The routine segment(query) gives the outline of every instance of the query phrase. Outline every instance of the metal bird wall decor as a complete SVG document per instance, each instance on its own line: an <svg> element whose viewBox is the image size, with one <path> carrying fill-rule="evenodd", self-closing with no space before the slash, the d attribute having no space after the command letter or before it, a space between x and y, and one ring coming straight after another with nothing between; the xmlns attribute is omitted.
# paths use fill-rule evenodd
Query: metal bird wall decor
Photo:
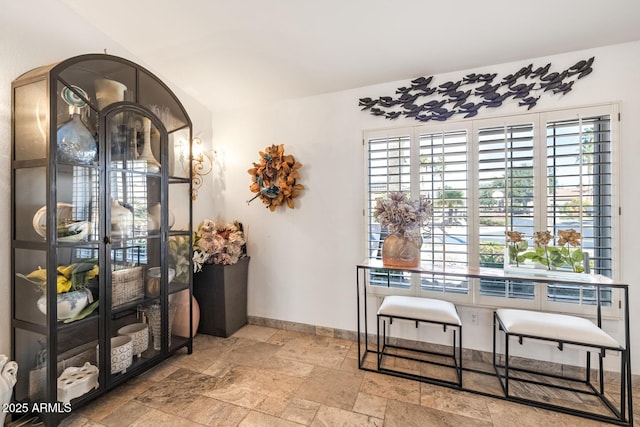
<svg viewBox="0 0 640 427"><path fill-rule="evenodd" d="M469 74L457 81L448 81L437 86L431 85L435 77L419 77L411 81L410 86L399 87L396 91L396 96L382 96L377 99L369 98L359 98L359 107L375 116L381 116L392 120L402 116L413 118L421 122L436 121L444 121L458 114L468 118L476 116L481 108L497 108L510 98L517 101L519 106L526 107L528 111L535 106L542 95L546 93L565 95L571 91L576 81L590 74L595 57L585 60L581 60L572 66L560 72L551 71L551 63L536 68L531 64L496 81L497 73Z"/></svg>

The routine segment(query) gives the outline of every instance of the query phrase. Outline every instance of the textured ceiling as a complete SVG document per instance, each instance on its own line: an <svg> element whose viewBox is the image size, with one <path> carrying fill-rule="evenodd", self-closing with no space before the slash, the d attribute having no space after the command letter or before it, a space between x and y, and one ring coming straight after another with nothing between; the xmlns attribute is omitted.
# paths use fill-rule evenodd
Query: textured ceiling
<svg viewBox="0 0 640 427"><path fill-rule="evenodd" d="M543 56L630 41L640 40L640 0L614 0L607 2L588 0L538 0L534 1L490 0L481 1L465 0L428 1L423 0L135 0L59 0L142 60L154 70L214 111L313 95L374 84Z"/></svg>

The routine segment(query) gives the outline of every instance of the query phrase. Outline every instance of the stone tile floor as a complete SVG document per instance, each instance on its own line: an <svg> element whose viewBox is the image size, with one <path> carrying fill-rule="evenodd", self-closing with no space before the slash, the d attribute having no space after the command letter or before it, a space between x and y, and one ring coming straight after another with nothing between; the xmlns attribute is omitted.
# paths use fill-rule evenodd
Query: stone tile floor
<svg viewBox="0 0 640 427"><path fill-rule="evenodd" d="M352 341L251 325L247 325L228 339L199 335L195 338L193 355L181 353L84 407L76 409L73 415L63 421L62 426L240 426L245 427L298 426L421 426L509 426L597 426L606 424L470 393L362 370L357 368L357 344ZM636 409L636 422L640 419Z"/></svg>

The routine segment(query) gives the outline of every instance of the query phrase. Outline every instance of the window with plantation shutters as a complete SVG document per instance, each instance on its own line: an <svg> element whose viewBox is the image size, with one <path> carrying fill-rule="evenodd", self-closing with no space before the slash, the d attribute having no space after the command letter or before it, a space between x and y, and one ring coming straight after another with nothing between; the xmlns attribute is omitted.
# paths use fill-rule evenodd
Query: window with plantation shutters
<svg viewBox="0 0 640 427"><path fill-rule="evenodd" d="M372 214L375 207L377 198L385 197L388 192L400 191L411 192L411 137L407 135L399 135L397 136L385 136L373 137L367 141L368 165L368 175L367 179L368 191L368 205L367 212L369 257L375 259L381 259L382 243L387 235L387 230L381 227ZM374 270L370 277L370 283L374 286L404 288L410 288L410 275L398 273L387 275L377 274Z"/></svg>
<svg viewBox="0 0 640 427"><path fill-rule="evenodd" d="M582 248L588 259L584 266L593 273L615 278L616 228L614 139L618 105L610 105L453 123L437 123L407 128L364 132L367 178L366 208L368 257L381 259L381 246L386 234L372 215L376 200L392 191L403 191L415 198L419 195L427 195L433 203L433 217L423 232L422 263L442 263L472 267L503 268L505 249L505 230L521 231L533 246L533 232L549 230L557 238L559 230L573 229L582 234ZM491 306L497 305L538 308L570 312L589 312L596 300L594 289L584 286L549 285L544 288L520 281L465 281L433 276L414 277L398 272L390 274L372 271L369 284L383 293L401 290L417 295L438 293L444 299ZM598 297L612 308L616 294L605 290Z"/></svg>
<svg viewBox="0 0 640 427"><path fill-rule="evenodd" d="M593 273L611 277L613 273L612 246L612 179L611 120L609 115L599 115L547 122L546 127L546 155L547 185L546 200L547 229L557 236L558 231L571 228L581 233L583 253L588 256L585 267ZM593 305L596 301L594 287L563 286L557 285L548 287L547 300L557 302ZM611 305L611 291L601 291L600 298L607 304Z"/></svg>
<svg viewBox="0 0 640 427"><path fill-rule="evenodd" d="M469 180L468 173L468 134L466 130L455 130L423 133L418 133L420 194L426 195L432 200L433 216L429 225L427 236L422 245L421 258L423 262L432 263L454 262L459 265L468 265L469 256L468 191ZM426 291L442 293L456 293L467 294L469 290L468 280L445 278L436 275L428 276L423 275L421 279L421 288Z"/></svg>
<svg viewBox="0 0 640 427"><path fill-rule="evenodd" d="M479 266L503 268L505 248L505 230L521 231L525 236L531 236L534 230L534 123L525 123L495 127L480 128L477 135L478 155L478 172L477 176L478 194L478 204ZM499 281L481 280L479 294L506 298L527 299L534 299L534 284L515 281Z"/></svg>

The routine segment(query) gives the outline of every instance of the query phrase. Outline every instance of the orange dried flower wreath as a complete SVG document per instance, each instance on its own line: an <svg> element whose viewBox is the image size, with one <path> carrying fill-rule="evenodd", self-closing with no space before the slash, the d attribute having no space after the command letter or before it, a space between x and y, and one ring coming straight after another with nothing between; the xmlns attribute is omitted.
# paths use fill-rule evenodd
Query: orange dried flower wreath
<svg viewBox="0 0 640 427"><path fill-rule="evenodd" d="M252 183L250 187L251 192L258 194L248 201L249 203L258 197L272 212L279 206L285 204L290 208L294 208L294 198L298 197L304 186L296 183L300 176L299 170L302 166L292 155L284 153L284 144L270 146L259 152L260 158L259 163L253 163L253 167L247 171L252 177Z"/></svg>

